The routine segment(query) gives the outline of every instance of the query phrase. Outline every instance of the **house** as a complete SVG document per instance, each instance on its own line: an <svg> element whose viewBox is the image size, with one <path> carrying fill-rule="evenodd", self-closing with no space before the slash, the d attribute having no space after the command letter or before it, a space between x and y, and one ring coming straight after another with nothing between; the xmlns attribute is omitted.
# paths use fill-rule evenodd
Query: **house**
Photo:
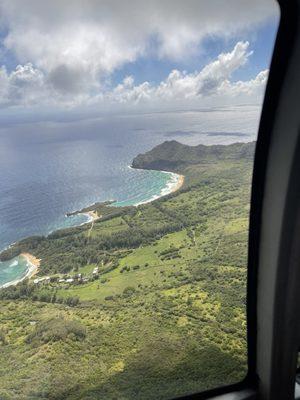
<svg viewBox="0 0 300 400"><path fill-rule="evenodd" d="M48 275L47 277L37 278L33 280L34 284L38 284L42 282L46 283L50 283L50 278Z"/></svg>
<svg viewBox="0 0 300 400"><path fill-rule="evenodd" d="M93 275L98 274L99 270L98 266L97 268L96 266L93 271Z"/></svg>

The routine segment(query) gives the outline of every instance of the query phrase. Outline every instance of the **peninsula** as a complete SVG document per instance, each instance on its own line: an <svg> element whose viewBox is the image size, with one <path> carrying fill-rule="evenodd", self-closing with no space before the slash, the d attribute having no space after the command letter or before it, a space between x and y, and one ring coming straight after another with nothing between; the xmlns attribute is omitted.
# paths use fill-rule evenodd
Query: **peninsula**
<svg viewBox="0 0 300 400"><path fill-rule="evenodd" d="M225 146L189 146L173 141L167 141L146 153L136 156L132 163L133 168L154 169L172 172L184 176L184 184L177 190L150 203L126 207L116 207L110 202L98 203L77 212L93 212L97 218L91 223L54 232L47 236L33 236L20 241L1 253L0 260L8 260L21 254L34 257L31 261L40 260L35 280L27 279L14 286L0 289L0 304L5 328L0 333L0 362L2 366L0 397L11 398L46 397L73 399L125 398L129 400L168 398L170 393L177 396L215 386L236 383L245 377L247 369L246 324L245 305L246 301L247 247L249 206L252 166L255 143L237 143ZM51 380L46 383L39 379L41 369L51 370ZM161 376L169 385L161 385Z"/></svg>

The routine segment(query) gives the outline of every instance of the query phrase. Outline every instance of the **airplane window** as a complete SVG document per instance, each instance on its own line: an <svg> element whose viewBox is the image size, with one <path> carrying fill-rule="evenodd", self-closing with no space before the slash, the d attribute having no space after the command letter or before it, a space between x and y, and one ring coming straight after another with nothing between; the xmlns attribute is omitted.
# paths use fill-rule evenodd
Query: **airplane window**
<svg viewBox="0 0 300 400"><path fill-rule="evenodd" d="M0 370L0 399L78 399L135 400L168 399L241 382L247 374L246 304L248 231L252 169L258 125L279 18L278 4L271 0L249 1L227 0L225 6L218 1L104 1L41 2L33 0L0 0Z"/></svg>

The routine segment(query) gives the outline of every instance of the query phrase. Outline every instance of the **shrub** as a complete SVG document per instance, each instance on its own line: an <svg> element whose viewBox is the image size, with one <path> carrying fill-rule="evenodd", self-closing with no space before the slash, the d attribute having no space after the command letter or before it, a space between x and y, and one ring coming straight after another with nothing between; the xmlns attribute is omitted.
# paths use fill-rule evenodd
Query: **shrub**
<svg viewBox="0 0 300 400"><path fill-rule="evenodd" d="M73 307L77 305L78 305L79 301L79 297L77 296L73 297L67 297L64 302L69 306Z"/></svg>
<svg viewBox="0 0 300 400"><path fill-rule="evenodd" d="M123 295L128 296L130 296L137 290L133 287L130 286L126 287L123 291Z"/></svg>
<svg viewBox="0 0 300 400"><path fill-rule="evenodd" d="M3 345L7 344L5 332L1 329L0 332L0 344L2 343Z"/></svg>
<svg viewBox="0 0 300 400"><path fill-rule="evenodd" d="M63 341L69 338L73 340L83 340L86 336L86 331L85 327L78 322L74 320L67 320L63 318L52 318L42 322L37 325L34 332L28 335L26 339L27 343L41 344L50 342Z"/></svg>

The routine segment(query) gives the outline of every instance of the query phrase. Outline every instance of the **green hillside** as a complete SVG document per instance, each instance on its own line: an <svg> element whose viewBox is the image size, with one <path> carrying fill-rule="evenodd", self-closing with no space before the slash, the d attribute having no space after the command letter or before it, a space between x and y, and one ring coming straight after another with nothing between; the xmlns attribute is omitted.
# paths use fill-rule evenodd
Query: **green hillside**
<svg viewBox="0 0 300 400"><path fill-rule="evenodd" d="M178 191L148 204L132 207L115 207L109 203L92 205L87 211L96 210L103 218L83 226L55 232L47 237L32 237L18 243L1 254L2 259L8 259L23 252L29 252L42 260L37 278L49 276L50 280L35 284L30 281L0 291L0 355L1 399L124 399L128 400L165 399L239 381L246 375L246 324L245 315L248 213L254 143L219 146L187 146L171 140L133 159L133 167L170 170L185 175L185 185Z"/></svg>
<svg viewBox="0 0 300 400"><path fill-rule="evenodd" d="M238 160L249 161L253 160L255 142L247 143L236 143L229 145L217 145L207 146L203 145L191 146L185 145L174 140L170 141L166 141L144 154L140 154L133 159L132 166L135 168L163 170L178 172L190 165L209 163L214 163L219 160Z"/></svg>

